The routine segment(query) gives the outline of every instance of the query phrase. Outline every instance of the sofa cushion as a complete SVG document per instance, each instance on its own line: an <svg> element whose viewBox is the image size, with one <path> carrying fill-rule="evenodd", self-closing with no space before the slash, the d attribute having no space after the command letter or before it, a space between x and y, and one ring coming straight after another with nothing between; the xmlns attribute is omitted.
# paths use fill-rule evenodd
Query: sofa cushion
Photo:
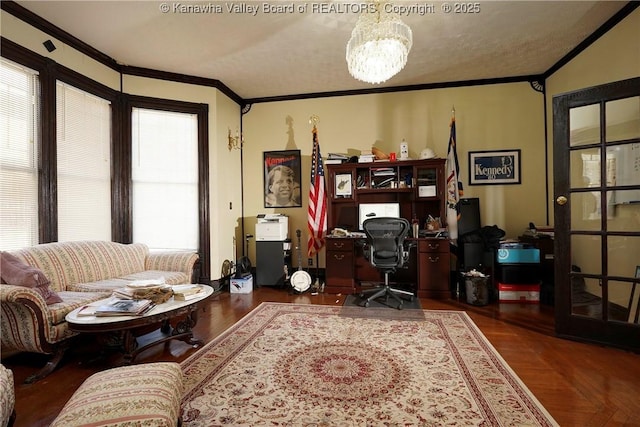
<svg viewBox="0 0 640 427"><path fill-rule="evenodd" d="M61 302L63 301L56 292L50 289L50 282L43 272L37 268L29 265L23 262L13 255L7 252L0 252L0 274L2 282L8 284L16 286L22 286L32 288L42 295L48 305Z"/></svg>
<svg viewBox="0 0 640 427"><path fill-rule="evenodd" d="M96 373L86 379L65 405L50 427L111 426L160 426L173 427L177 425L180 414L180 406L183 390L183 377L180 365L174 362L158 362L119 367Z"/></svg>
<svg viewBox="0 0 640 427"><path fill-rule="evenodd" d="M49 306L47 314L51 325L57 325L65 322L66 315L77 308L81 307L95 301L109 297L112 293L108 292L83 292L61 291L60 295L63 301L60 303Z"/></svg>

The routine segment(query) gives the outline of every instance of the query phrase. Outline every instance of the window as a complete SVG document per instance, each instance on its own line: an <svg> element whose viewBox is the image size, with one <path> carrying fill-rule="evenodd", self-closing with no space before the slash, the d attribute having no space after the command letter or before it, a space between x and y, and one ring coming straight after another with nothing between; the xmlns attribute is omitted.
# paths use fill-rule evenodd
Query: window
<svg viewBox="0 0 640 427"><path fill-rule="evenodd" d="M0 62L0 238L0 249L5 250L15 249L37 244L39 232L38 221L38 174L39 82L37 72L3 59Z"/></svg>
<svg viewBox="0 0 640 427"><path fill-rule="evenodd" d="M58 241L83 240L111 240L111 165L110 152L111 130L111 110L109 102L100 98L58 81L56 94L57 100L57 151Z"/></svg>
<svg viewBox="0 0 640 427"><path fill-rule="evenodd" d="M132 108L132 186L133 241L147 244L152 249L199 250L198 155L198 114L183 113L139 108Z"/></svg>

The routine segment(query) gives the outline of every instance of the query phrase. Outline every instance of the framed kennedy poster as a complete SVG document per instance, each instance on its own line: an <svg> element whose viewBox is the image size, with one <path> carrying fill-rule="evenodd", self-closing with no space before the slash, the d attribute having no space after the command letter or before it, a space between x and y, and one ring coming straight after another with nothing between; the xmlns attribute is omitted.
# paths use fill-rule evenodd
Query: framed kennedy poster
<svg viewBox="0 0 640 427"><path fill-rule="evenodd" d="M469 160L469 185L521 184L521 168L520 149L512 149L514 150L472 151L468 152Z"/></svg>
<svg viewBox="0 0 640 427"><path fill-rule="evenodd" d="M264 152L263 166L264 172L264 207L301 207L301 157L300 150L284 150L282 151L272 151Z"/></svg>

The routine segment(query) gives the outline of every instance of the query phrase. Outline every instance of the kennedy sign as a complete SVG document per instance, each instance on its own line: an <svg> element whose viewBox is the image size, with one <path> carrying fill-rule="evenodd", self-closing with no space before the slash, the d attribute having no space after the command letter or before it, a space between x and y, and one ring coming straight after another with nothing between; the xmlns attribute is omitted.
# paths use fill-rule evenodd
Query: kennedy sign
<svg viewBox="0 0 640 427"><path fill-rule="evenodd" d="M518 184L521 182L520 173L520 149L515 150L481 151L469 152L469 167L470 185L507 184Z"/></svg>

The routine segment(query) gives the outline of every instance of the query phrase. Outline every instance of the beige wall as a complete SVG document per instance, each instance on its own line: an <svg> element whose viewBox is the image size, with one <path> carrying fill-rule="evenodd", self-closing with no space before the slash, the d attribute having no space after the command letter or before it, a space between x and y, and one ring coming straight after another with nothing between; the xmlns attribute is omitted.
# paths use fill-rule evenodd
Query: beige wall
<svg viewBox="0 0 640 427"><path fill-rule="evenodd" d="M323 157L330 152L356 152L369 149L374 144L385 152L399 151L399 145L403 138L409 143L410 157L418 158L421 150L426 147L432 148L439 157L446 157L450 130L449 125L453 106L456 112L458 152L465 197L480 197L482 225L497 225L507 231L508 236L515 237L525 229L530 221L540 224L546 223L545 211L543 95L532 89L527 82L495 85L351 96L255 104L243 120L247 148L244 157L245 216L247 229L254 230L257 214L277 212L290 216L290 237L295 237L295 229L303 230L303 243L307 240L306 223L312 141L310 118L313 114L319 116L319 139ZM302 167L303 208L264 208L262 158L264 150L300 149L303 158ZM468 151L473 150L498 150L516 148L522 149L522 185L468 186ZM320 259L320 267L324 266L323 250ZM254 259L254 245L249 254ZM288 122L292 123L290 133Z"/></svg>
<svg viewBox="0 0 640 427"><path fill-rule="evenodd" d="M2 32L2 36L42 56L50 58L58 63L89 77L115 90L119 89L120 74L112 69L94 60L71 47L61 42L57 39L31 26L3 11L0 11L0 27ZM57 48L52 52L48 52L43 45L46 40L51 40Z"/></svg>

